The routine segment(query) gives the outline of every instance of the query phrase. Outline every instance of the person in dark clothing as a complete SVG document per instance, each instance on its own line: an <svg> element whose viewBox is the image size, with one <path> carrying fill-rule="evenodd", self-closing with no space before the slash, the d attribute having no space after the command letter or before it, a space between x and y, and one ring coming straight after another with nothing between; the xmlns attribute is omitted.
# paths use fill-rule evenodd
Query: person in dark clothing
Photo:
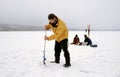
<svg viewBox="0 0 120 77"><path fill-rule="evenodd" d="M60 62L60 55L62 48L64 52L65 61L66 63L62 66L66 67L70 67L71 66L70 59L70 54L68 50L68 29L65 23L59 18L54 14L53 15L52 13L48 15L48 18L49 22L46 26L45 24L45 30L47 30L52 29L52 30L54 34L53 34L50 36L45 36L45 38L43 39L50 41L51 40L55 40L55 45L54 49L55 53L54 55L55 57L55 61L52 61L52 63L56 63L59 64Z"/></svg>
<svg viewBox="0 0 120 77"><path fill-rule="evenodd" d="M79 45L80 44L80 40L77 34L76 34L74 38L72 43L70 44Z"/></svg>
<svg viewBox="0 0 120 77"><path fill-rule="evenodd" d="M84 41L88 47L89 44L90 45L92 45L92 42L90 38L85 34L84 37L85 38Z"/></svg>

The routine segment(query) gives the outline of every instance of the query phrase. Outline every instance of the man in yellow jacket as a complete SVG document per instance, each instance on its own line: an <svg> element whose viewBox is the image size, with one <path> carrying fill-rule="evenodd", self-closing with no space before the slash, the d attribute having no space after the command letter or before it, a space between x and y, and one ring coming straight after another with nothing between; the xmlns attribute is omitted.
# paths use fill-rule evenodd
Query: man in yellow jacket
<svg viewBox="0 0 120 77"><path fill-rule="evenodd" d="M70 55L68 49L68 30L65 23L59 18L54 14L49 14L48 16L49 24L45 26L45 30L47 30L52 29L52 30L54 34L48 37L49 36L45 36L45 38L43 39L50 41L51 40L55 40L55 49L54 47L55 52L54 57L55 55L55 61L52 62L55 63L59 63L60 61L60 55L62 48L64 52L65 61L67 62L62 66L67 67L71 66L70 61Z"/></svg>

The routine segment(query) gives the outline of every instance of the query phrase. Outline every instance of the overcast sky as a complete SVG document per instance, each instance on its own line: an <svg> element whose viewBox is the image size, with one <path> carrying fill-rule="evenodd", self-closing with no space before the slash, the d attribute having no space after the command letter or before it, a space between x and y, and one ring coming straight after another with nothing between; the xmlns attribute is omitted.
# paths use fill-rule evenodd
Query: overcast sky
<svg viewBox="0 0 120 77"><path fill-rule="evenodd" d="M0 23L14 24L27 25L39 26L43 26L48 23L48 21L47 17L49 13L54 13L60 18L65 21L68 27L71 28L77 28L79 29L86 28L88 24L91 24L91 27L94 29L98 28L103 29L120 29L120 0L0 0Z"/></svg>

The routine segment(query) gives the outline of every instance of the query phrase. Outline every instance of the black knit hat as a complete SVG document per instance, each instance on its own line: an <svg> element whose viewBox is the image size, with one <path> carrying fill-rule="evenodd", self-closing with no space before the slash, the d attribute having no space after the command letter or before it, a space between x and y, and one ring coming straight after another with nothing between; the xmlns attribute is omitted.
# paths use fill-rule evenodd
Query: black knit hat
<svg viewBox="0 0 120 77"><path fill-rule="evenodd" d="M53 19L57 16L55 14L51 13L48 15L48 19Z"/></svg>

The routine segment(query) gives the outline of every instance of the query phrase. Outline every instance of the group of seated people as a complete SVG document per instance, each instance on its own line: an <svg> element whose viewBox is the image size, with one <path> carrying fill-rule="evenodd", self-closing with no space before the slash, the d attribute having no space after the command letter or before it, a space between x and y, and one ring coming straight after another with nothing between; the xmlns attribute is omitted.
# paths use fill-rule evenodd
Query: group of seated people
<svg viewBox="0 0 120 77"><path fill-rule="evenodd" d="M92 45L92 42L90 38L85 34L84 37L84 42L80 42L80 40L77 34L76 34L74 38L72 43L70 44L79 45L88 45L86 46Z"/></svg>

